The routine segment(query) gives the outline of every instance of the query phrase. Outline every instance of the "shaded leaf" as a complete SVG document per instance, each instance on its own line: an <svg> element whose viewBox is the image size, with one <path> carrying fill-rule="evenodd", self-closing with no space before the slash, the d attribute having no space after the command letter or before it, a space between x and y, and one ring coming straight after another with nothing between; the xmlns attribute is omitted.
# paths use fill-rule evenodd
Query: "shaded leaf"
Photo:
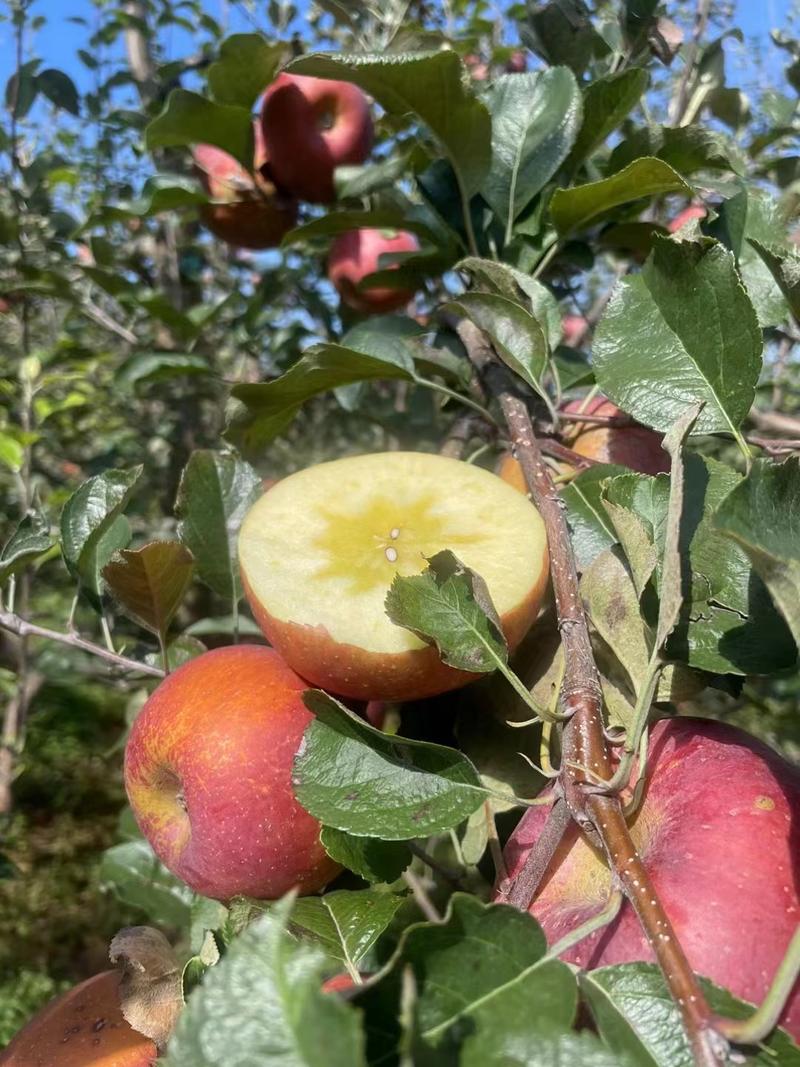
<svg viewBox="0 0 800 1067"><path fill-rule="evenodd" d="M192 554L180 543L172 541L153 541L136 550L121 550L103 569L103 577L114 595L128 614L143 626L163 639L190 583L194 566Z"/></svg>
<svg viewBox="0 0 800 1067"><path fill-rule="evenodd" d="M217 102L250 109L258 97L274 79L286 52L286 46L282 43L270 44L261 34L234 34L225 38L221 43L219 59L208 67L208 85Z"/></svg>
<svg viewBox="0 0 800 1067"><path fill-rule="evenodd" d="M415 839L451 829L481 805L486 794L472 765L455 749L385 734L374 729L323 692L311 689L304 694L304 701L316 717L305 732L303 745L295 758L293 782L297 800L322 822L356 836L395 841Z"/></svg>
<svg viewBox="0 0 800 1067"><path fill-rule="evenodd" d="M622 122L636 105L648 86L649 78L647 71L640 68L631 68L616 74L600 77L590 82L583 91L583 116L580 128L567 164L568 168L574 169L596 149ZM638 155L651 155L655 153L643 152Z"/></svg>
<svg viewBox="0 0 800 1067"><path fill-rule="evenodd" d="M355 837L333 827L323 826L320 837L323 846L328 854L337 862L370 883L389 883L395 881L410 864L412 857L408 848L401 842L382 841L376 838Z"/></svg>
<svg viewBox="0 0 800 1067"><path fill-rule="evenodd" d="M600 553L615 543L616 537L601 502L604 481L624 472L625 468L610 464L600 464L582 471L561 489L561 498L564 502L572 536L572 542L580 570L585 570Z"/></svg>
<svg viewBox="0 0 800 1067"><path fill-rule="evenodd" d="M179 537L194 557L198 575L204 583L227 600L238 601L242 595L236 544L239 528L246 513L262 492L262 481L249 464L230 454L199 450L193 453L182 474L176 501L176 513L180 520L178 528Z"/></svg>
<svg viewBox="0 0 800 1067"><path fill-rule="evenodd" d="M112 887L116 896L126 905L140 909L155 921L181 928L189 925L190 907L197 897L185 884L167 870L156 857L147 841L139 839L114 846L103 854L99 870L99 879L101 883Z"/></svg>
<svg viewBox="0 0 800 1067"><path fill-rule="evenodd" d="M55 544L55 538L50 534L50 522L39 512L30 511L19 523L0 553L0 585L4 584L11 575L15 574L49 549Z"/></svg>
<svg viewBox="0 0 800 1067"><path fill-rule="evenodd" d="M468 271L478 285L519 304L536 318L542 328L550 348L555 348L562 338L561 311L555 298L549 289L530 275L499 261L467 256L456 265L456 269Z"/></svg>
<svg viewBox="0 0 800 1067"><path fill-rule="evenodd" d="M769 270L787 302L792 313L796 318L800 318L800 253L794 248L787 251L770 249L751 236L748 241L757 252Z"/></svg>
<svg viewBox="0 0 800 1067"><path fill-rule="evenodd" d="M117 384L122 388L131 388L143 383L150 383L184 376L205 375L213 373L208 361L203 357L191 354L183 354L171 352L147 352L136 354L123 362L116 374Z"/></svg>
<svg viewBox="0 0 800 1067"><path fill-rule="evenodd" d="M110 532L127 504L143 471L142 465L127 471L113 469L95 476L84 483L68 498L61 513L60 524L62 550L66 564L73 576L96 588L96 576L115 549L122 547L123 535L122 525L117 524L117 536L112 535L113 548L107 555L103 552L98 555L97 551L104 536ZM105 549L110 547L107 541Z"/></svg>
<svg viewBox="0 0 800 1067"><path fill-rule="evenodd" d="M356 969L392 920L404 899L402 895L369 889L356 891L348 890L328 892L323 897L309 897L295 901L290 917L290 926L310 933L331 958Z"/></svg>
<svg viewBox="0 0 800 1067"><path fill-rule="evenodd" d="M202 143L211 144L229 153L246 168L250 169L253 163L254 149L252 122L249 108L214 102L198 94L182 89L174 89L168 97L162 112L150 122L145 131L145 145L150 150L164 147L187 146Z"/></svg>
<svg viewBox="0 0 800 1067"><path fill-rule="evenodd" d="M59 69L49 68L40 72L36 77L37 89L45 96L58 108L65 110L76 116L79 114L79 97L74 83L68 75Z"/></svg>

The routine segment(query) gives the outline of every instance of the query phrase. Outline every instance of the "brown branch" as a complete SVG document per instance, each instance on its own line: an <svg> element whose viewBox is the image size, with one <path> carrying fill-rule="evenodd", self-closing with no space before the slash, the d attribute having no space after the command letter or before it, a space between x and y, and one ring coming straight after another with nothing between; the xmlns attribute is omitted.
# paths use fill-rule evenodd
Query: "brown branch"
<svg viewBox="0 0 800 1067"><path fill-rule="evenodd" d="M603 461L581 455L568 447L551 438L541 438L540 443L540 448L543 454L556 458L580 470L588 469L593 466L601 465Z"/></svg>
<svg viewBox="0 0 800 1067"><path fill-rule="evenodd" d="M85 639L74 633L66 633L49 629L27 621L15 613L0 610L0 628L24 638L31 636L45 638L86 652L120 668L161 678L165 676L162 669L123 656Z"/></svg>
<svg viewBox="0 0 800 1067"><path fill-rule="evenodd" d="M774 454L785 453L800 451L800 439L778 439L766 438L754 435L746 435L747 442Z"/></svg>
<svg viewBox="0 0 800 1067"><path fill-rule="evenodd" d="M769 412L753 409L749 414L748 419L760 429L780 434L785 434L793 436L800 436L800 417L788 415L777 412Z"/></svg>
<svg viewBox="0 0 800 1067"><path fill-rule="evenodd" d="M714 1031L709 1006L632 841L619 798L605 793L597 781L611 778L611 761L603 727L602 693L579 587L575 558L565 514L535 436L529 414L510 377L479 330L465 319L458 325L458 333L489 392L499 400L516 456L522 467L533 500L546 525L552 582L565 663L560 699L562 712L570 716L562 731L562 773L556 783L556 791L587 838L604 849L608 863L638 915L658 961L673 999L678 1004L698 1067L721 1067L725 1041ZM515 886L509 886L508 897L515 895Z"/></svg>
<svg viewBox="0 0 800 1067"><path fill-rule="evenodd" d="M608 427L623 427L636 425L636 420L626 414L616 415L607 415L591 414L587 412L577 412L559 411L559 419L563 421L592 424Z"/></svg>

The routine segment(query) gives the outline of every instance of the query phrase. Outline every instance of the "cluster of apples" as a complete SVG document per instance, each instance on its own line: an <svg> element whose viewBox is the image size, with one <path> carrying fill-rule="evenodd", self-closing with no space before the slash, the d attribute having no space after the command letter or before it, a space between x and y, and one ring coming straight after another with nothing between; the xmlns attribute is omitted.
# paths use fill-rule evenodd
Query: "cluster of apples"
<svg viewBox="0 0 800 1067"><path fill-rule="evenodd" d="M211 201L201 212L206 227L229 245L255 250L275 247L296 222L298 201L327 206L336 199L334 173L337 167L364 163L373 143L373 126L368 99L359 88L346 82L283 73L266 89L254 127L254 157L250 171L223 150L207 144L196 145L193 155L197 172ZM409 232L364 228L341 233L333 240L328 259L328 277L348 305L361 313L386 313L406 305L414 294L409 289L380 286L359 287L362 279L381 268L381 256L418 251L417 237Z"/></svg>

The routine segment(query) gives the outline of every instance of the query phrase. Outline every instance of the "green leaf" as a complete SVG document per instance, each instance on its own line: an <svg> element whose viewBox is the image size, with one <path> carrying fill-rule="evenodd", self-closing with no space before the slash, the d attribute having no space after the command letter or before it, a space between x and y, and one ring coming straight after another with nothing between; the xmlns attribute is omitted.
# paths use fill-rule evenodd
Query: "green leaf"
<svg viewBox="0 0 800 1067"><path fill-rule="evenodd" d="M289 231L282 240L282 245L287 246L320 238L333 236L356 229L365 228L409 231L436 243L441 235L431 227L430 223L415 217L402 205L379 206L371 210L359 210L353 209L327 212L326 214L302 224Z"/></svg>
<svg viewBox="0 0 800 1067"><path fill-rule="evenodd" d="M497 353L506 365L518 375L541 396L546 396L542 380L548 361L547 343L543 328L539 321L516 302L499 295L490 293L471 292L463 294L446 306L447 310L463 315L489 336Z"/></svg>
<svg viewBox="0 0 800 1067"><path fill-rule="evenodd" d="M394 841L416 839L452 829L482 804L486 794L472 765L455 749L385 734L374 729L323 692L311 689L304 694L304 701L316 718L305 731L303 747L295 758L293 782L297 800L322 822L353 835Z"/></svg>
<svg viewBox="0 0 800 1067"><path fill-rule="evenodd" d="M612 526L600 501L604 482L623 472L625 468L610 464L600 464L584 470L563 487L561 493L572 535L572 540L579 568L584 571L597 556L617 540Z"/></svg>
<svg viewBox="0 0 800 1067"><path fill-rule="evenodd" d="M582 0L551 0L551 2L529 7L528 26L522 28L521 33L524 42L545 59L549 65L566 64L579 76L593 60L606 56L610 50L608 44L594 27L589 9Z"/></svg>
<svg viewBox="0 0 800 1067"><path fill-rule="evenodd" d="M481 192L510 234L512 223L559 168L572 147L581 117L581 98L575 77L567 67L553 67L540 72L500 76L490 85L486 97L492 119L492 153L491 166Z"/></svg>
<svg viewBox="0 0 800 1067"><path fill-rule="evenodd" d="M245 107L216 103L195 93L175 88L168 97L163 111L149 123L145 131L145 144L149 151L164 147L187 146L202 143L211 144L227 152L248 169L252 168L254 152L252 121L249 109Z"/></svg>
<svg viewBox="0 0 800 1067"><path fill-rule="evenodd" d="M262 35L255 34L233 34L222 41L220 48L220 58L208 68L208 83L215 100L221 103L251 109L257 98L273 80L286 52L286 46L282 43L270 44Z"/></svg>
<svg viewBox="0 0 800 1067"><path fill-rule="evenodd" d="M128 471L110 470L96 476L83 483L67 500L62 511L60 525L62 552L70 573L92 589L97 591L97 575L116 549L123 546L124 532L122 523L118 522L144 470L141 465ZM101 548L101 543L110 532L112 538Z"/></svg>
<svg viewBox="0 0 800 1067"><path fill-rule="evenodd" d="M386 597L386 612L392 622L411 631L429 644L435 644L443 661L457 669L479 673L490 672L507 662L508 652L501 625L486 585L482 578L461 563L451 551L443 550L427 560L429 566L422 574L406 577L396 575Z"/></svg>
<svg viewBox="0 0 800 1067"><path fill-rule="evenodd" d="M242 595L236 544L239 528L246 513L262 492L261 479L249 464L230 454L199 450L193 453L182 474L176 501L176 513L180 520L177 533L195 559L198 575L205 584L227 600L238 601Z"/></svg>
<svg viewBox="0 0 800 1067"><path fill-rule="evenodd" d="M186 633L176 635L166 647L167 659L166 665L169 671L173 671L187 662L205 653L208 649L202 642ZM160 667L164 666L160 651L146 653L144 657L146 663L152 666ZM242 625L240 633L245 629Z"/></svg>
<svg viewBox="0 0 800 1067"><path fill-rule="evenodd" d="M230 946L220 962L208 971L201 985L192 992L168 1045L165 1067L217 1067L221 1064L274 1067L364 1067L363 1037L357 1012L341 999L323 994L321 990L327 957L313 945L295 941L287 931L293 900L284 898L248 927Z"/></svg>
<svg viewBox="0 0 800 1067"><path fill-rule="evenodd" d="M631 68L618 74L604 76L591 81L583 91L582 123L566 166L574 171L619 126L638 102L648 87L649 77L646 70L639 68ZM646 152L639 155L653 155Z"/></svg>
<svg viewBox="0 0 800 1067"><path fill-rule="evenodd" d="M485 105L466 88L462 63L453 50L430 53L379 55L328 55L319 53L298 57L286 69L294 73L348 81L358 85L378 102L390 115L403 116L411 113L425 123L440 143L455 171L465 200L479 190L491 163L491 120Z"/></svg>
<svg viewBox="0 0 800 1067"><path fill-rule="evenodd" d="M650 476L627 472L606 482L601 488L601 502L628 560L637 594L640 599L659 561L657 541L664 539L660 528L666 520L669 494L669 484L665 476Z"/></svg>
<svg viewBox="0 0 800 1067"><path fill-rule="evenodd" d="M50 532L50 523L43 515L35 511L30 511L19 523L0 553L0 585L4 584L9 578L52 547L55 541Z"/></svg>
<svg viewBox="0 0 800 1067"><path fill-rule="evenodd" d="M0 431L0 461L14 473L20 472L24 457L24 447L18 439L4 432Z"/></svg>
<svg viewBox="0 0 800 1067"><path fill-rule="evenodd" d="M667 163L682 175L687 176L697 171L710 169L729 170L732 166L726 141L719 133L701 126L669 127L650 125L635 132L619 143L612 152L607 163L606 172L611 175L623 169L635 160L643 156L657 157Z"/></svg>
<svg viewBox="0 0 800 1067"><path fill-rule="evenodd" d="M322 828L320 839L327 853L337 862L370 883L389 883L395 881L409 865L412 859L409 849L401 842L382 841L376 838L355 837L333 827L326 826Z"/></svg>
<svg viewBox="0 0 800 1067"><path fill-rule="evenodd" d="M161 381L184 376L207 375L214 373L207 360L201 356L171 352L146 352L133 355L122 364L116 374L117 385L121 388L135 388L141 384Z"/></svg>
<svg viewBox="0 0 800 1067"><path fill-rule="evenodd" d="M601 1037L613 1052L629 1057L640 1067L693 1067L695 1062L680 1016L680 1009L670 995L659 969L653 964L635 963L602 968L581 974L579 979L582 993L587 1000ZM742 1063L770 1067L800 1067L800 1050L783 1031L775 1030L761 1045L746 1050L736 1046ZM713 1012L725 1017L743 1019L753 1013L751 1007L705 979L701 979L701 984Z"/></svg>
<svg viewBox="0 0 800 1067"><path fill-rule="evenodd" d="M310 933L330 958L356 969L391 922L404 900L403 896L385 891L368 889L356 891L348 890L328 892L323 897L308 897L295 901L289 922L292 928Z"/></svg>
<svg viewBox="0 0 800 1067"><path fill-rule="evenodd" d="M163 640L191 581L194 563L191 553L180 543L173 541L153 541L136 550L120 550L101 571L106 583L127 614Z"/></svg>
<svg viewBox="0 0 800 1067"><path fill-rule="evenodd" d="M714 525L721 533L739 546L747 555L756 571L763 580L790 627L796 643L800 649L800 459L793 457L778 465L762 460L756 461L747 476L721 502L714 517Z"/></svg>
<svg viewBox="0 0 800 1067"><path fill-rule="evenodd" d="M420 1062L460 1063L466 1067L480 1067L488 1062L508 1062L496 1057L498 1048L512 1049L519 1043L532 1044L535 1038L562 1032L571 1026L577 1007L576 979L565 964L545 956L547 945L538 923L528 914L506 905L486 905L473 897L459 892L451 897L446 918L442 924L420 924L409 929L401 945L397 968L412 968L417 988L416 1020Z"/></svg>
<svg viewBox="0 0 800 1067"><path fill-rule="evenodd" d="M36 82L38 90L45 96L58 108L65 110L76 116L79 114L79 99L77 90L71 78L61 70L49 68L36 75Z"/></svg>
<svg viewBox="0 0 800 1067"><path fill-rule="evenodd" d="M768 248L755 238L751 237L747 241L758 253L779 287L795 318L800 318L800 254L795 247L787 251Z"/></svg>
<svg viewBox="0 0 800 1067"><path fill-rule="evenodd" d="M620 206L640 199L677 192L691 195L692 190L680 175L667 164L656 158L645 157L637 160L618 173L601 180L568 189L557 189L550 202L550 213L557 230L564 235L583 229L594 220Z"/></svg>
<svg viewBox="0 0 800 1067"><path fill-rule="evenodd" d="M654 429L666 431L688 406L701 401L706 402L695 427L696 433L736 432L751 408L761 364L762 339L755 313L736 272L733 256L720 245L707 239L697 242L656 238L653 251L640 274L619 282L594 336L593 361L599 388L622 409Z"/></svg>
<svg viewBox="0 0 800 1067"><path fill-rule="evenodd" d="M353 382L386 379L413 380L413 360L408 352L391 360L366 354L332 343L313 345L284 375L272 382L237 385L232 391L233 397L242 402L243 407L232 415L226 433L227 438L247 452L257 450L280 434L292 421L302 405L313 396Z"/></svg>
<svg viewBox="0 0 800 1067"><path fill-rule="evenodd" d="M477 257L467 257L456 264L456 269L468 271L477 285L517 303L532 313L541 326L551 350L558 345L562 336L561 311L555 298L548 288L528 274L501 262Z"/></svg>
<svg viewBox="0 0 800 1067"><path fill-rule="evenodd" d="M142 839L138 839L114 846L103 853L99 871L100 882L111 887L116 895L125 905L144 911L151 920L181 928L188 927L191 907L197 897L187 886L163 866L153 852L148 842Z"/></svg>

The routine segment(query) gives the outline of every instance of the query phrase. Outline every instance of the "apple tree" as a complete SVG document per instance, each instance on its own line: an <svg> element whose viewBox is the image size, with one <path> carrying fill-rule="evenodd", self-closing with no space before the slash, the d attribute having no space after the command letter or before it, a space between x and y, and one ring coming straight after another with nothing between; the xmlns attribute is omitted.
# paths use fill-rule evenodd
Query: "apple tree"
<svg viewBox="0 0 800 1067"><path fill-rule="evenodd" d="M35 755L25 740L55 692L116 707L126 729L106 753L105 773L126 786L127 806L91 877L125 922L108 947L115 972L96 975L32 1018L0 1056L1 1064L114 1062L175 1067L412 1064L716 1067L728 1063L800 1064L800 780L796 715L800 621L800 416L797 104L800 45L787 30L772 35L786 70L765 69L722 4L554 0L490 7L481 1L235 5L246 25L230 27L200 0L97 3L75 78L37 56L35 0L10 0L6 26L15 54L0 145L0 355L4 368L0 455L6 511L0 565L0 684L5 700L0 761L0 815L8 829ZM25 894L18 828L0 854L0 876Z"/></svg>

